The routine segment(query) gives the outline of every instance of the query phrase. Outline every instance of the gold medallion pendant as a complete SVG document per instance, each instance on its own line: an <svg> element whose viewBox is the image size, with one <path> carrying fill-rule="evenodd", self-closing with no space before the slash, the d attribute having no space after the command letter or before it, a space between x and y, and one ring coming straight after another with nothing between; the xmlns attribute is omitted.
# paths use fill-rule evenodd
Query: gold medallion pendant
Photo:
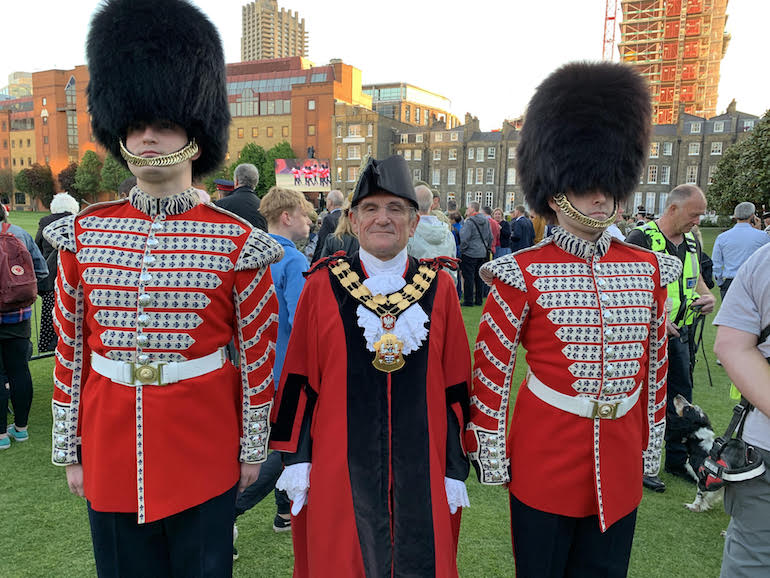
<svg viewBox="0 0 770 578"><path fill-rule="evenodd" d="M395 371L404 366L405 362L402 353L404 345L394 334L386 333L374 344L376 355L372 363L376 369L388 373Z"/></svg>

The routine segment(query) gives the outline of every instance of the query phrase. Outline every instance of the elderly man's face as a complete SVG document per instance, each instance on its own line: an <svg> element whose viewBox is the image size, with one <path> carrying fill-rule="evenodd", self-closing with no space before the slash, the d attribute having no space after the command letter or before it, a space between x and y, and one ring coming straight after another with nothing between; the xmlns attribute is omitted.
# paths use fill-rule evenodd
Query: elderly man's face
<svg viewBox="0 0 770 578"><path fill-rule="evenodd" d="M350 213L351 223L358 237L361 248L365 250L381 260L388 260L393 258L406 247L410 236L414 234L419 218L411 204L402 198L386 193L377 193L365 197Z"/></svg>

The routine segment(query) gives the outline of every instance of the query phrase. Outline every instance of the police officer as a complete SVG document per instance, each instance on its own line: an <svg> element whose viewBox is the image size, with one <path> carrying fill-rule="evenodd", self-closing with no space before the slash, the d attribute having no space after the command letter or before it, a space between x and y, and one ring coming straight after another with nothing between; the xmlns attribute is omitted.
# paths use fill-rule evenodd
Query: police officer
<svg viewBox="0 0 770 578"><path fill-rule="evenodd" d="M713 311L716 299L710 292L701 273L702 254L700 244L691 230L697 224L706 210L707 202L703 193L696 185L684 184L676 187L669 193L665 209L660 218L633 229L625 241L659 252L667 253L679 258L683 266L682 275L668 286L668 300L669 318L667 322L669 368L668 373L666 447L665 471L689 481L693 481L685 469L687 451L677 426L680 419L673 408L673 398L679 393L692 402L692 371L695 359L694 334L693 327L699 313L706 314ZM665 484L657 477L644 477L644 486L659 492L665 491Z"/></svg>

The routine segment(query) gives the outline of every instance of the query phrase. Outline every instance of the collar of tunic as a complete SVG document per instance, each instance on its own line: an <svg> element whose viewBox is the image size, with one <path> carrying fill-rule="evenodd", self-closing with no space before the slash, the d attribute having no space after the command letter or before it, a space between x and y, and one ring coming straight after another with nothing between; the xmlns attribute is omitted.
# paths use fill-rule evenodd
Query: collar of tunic
<svg viewBox="0 0 770 578"><path fill-rule="evenodd" d="M200 203L200 198L196 189L192 187L178 193L160 198L155 197L150 195L135 185L129 193L129 202L135 208L153 218L160 214L167 215L176 215L181 214L191 209Z"/></svg>
<svg viewBox="0 0 770 578"><path fill-rule="evenodd" d="M609 248L613 236L606 229L602 234L600 238L596 241L591 241L580 238L560 227L555 227L554 232L552 237L555 244L565 251L579 258L587 260L591 259L595 256L600 257L604 256Z"/></svg>

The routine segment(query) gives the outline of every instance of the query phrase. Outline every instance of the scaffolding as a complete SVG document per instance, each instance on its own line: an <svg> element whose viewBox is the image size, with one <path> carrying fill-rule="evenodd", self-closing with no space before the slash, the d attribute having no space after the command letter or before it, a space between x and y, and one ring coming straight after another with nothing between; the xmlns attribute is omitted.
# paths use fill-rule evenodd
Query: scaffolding
<svg viewBox="0 0 770 578"><path fill-rule="evenodd" d="M720 67L730 36L725 31L727 0L621 0L622 20L620 25L621 41L618 46L621 61L631 64L649 81L653 104L653 121L657 124L677 124L680 108L686 113L708 118L716 115Z"/></svg>

